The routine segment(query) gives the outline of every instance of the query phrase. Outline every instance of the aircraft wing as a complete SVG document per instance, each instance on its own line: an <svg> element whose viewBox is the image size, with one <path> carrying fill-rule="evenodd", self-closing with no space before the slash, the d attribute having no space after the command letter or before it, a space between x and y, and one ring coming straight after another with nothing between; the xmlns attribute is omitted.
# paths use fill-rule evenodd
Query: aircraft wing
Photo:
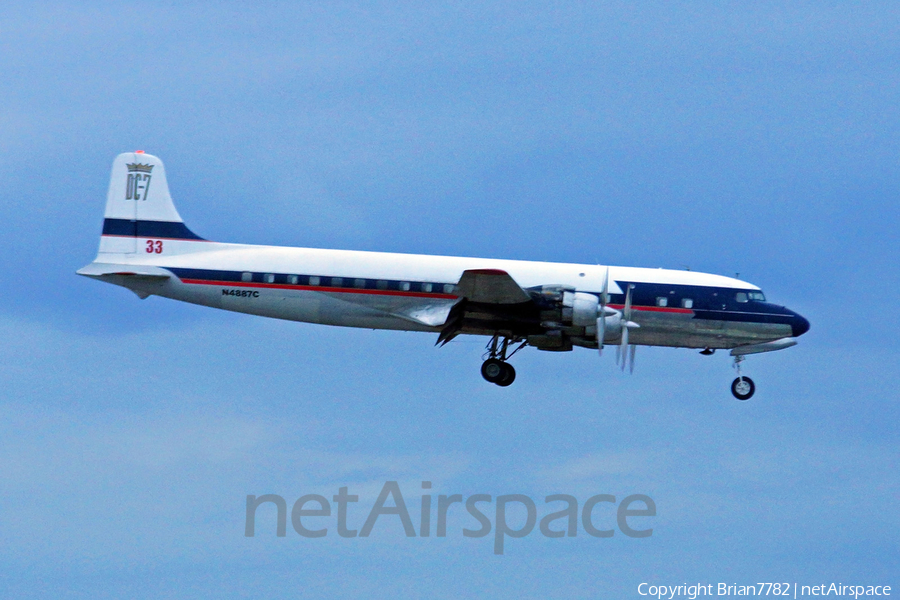
<svg viewBox="0 0 900 600"><path fill-rule="evenodd" d="M459 300L450 310L436 344L445 344L464 331L477 332L510 331L513 336L526 333L539 325L539 308L530 294L517 283L506 271L495 269L476 269L464 271L457 285Z"/></svg>
<svg viewBox="0 0 900 600"><path fill-rule="evenodd" d="M522 288L516 282L507 272L496 269L465 270L457 286L459 296L473 302L495 304L516 304L531 301L531 296Z"/></svg>

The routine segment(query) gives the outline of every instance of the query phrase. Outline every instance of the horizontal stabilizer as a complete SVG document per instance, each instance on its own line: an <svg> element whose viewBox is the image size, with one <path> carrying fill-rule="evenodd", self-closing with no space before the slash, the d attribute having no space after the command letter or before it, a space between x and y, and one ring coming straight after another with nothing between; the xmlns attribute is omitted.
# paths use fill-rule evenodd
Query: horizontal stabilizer
<svg viewBox="0 0 900 600"><path fill-rule="evenodd" d="M89 277L121 276L138 279L162 281L171 278L172 274L164 269L147 265L130 265L94 262L78 270L77 274Z"/></svg>
<svg viewBox="0 0 900 600"><path fill-rule="evenodd" d="M506 271L494 269L465 270L458 284L458 295L473 302L492 304L518 304L532 301L531 297Z"/></svg>

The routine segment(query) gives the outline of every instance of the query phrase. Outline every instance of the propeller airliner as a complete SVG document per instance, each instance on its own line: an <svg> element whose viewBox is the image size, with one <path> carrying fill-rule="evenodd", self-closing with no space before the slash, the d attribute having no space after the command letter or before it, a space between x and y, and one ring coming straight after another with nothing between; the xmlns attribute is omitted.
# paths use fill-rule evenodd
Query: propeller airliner
<svg viewBox="0 0 900 600"><path fill-rule="evenodd" d="M737 279L694 271L267 246L212 242L197 235L184 224L171 199L162 160L139 151L121 154L114 160L98 254L79 274L128 288L142 298L154 295L227 310L296 321L350 327L429 332L437 335L437 344L444 345L460 335L488 336L481 372L485 380L500 386L510 386L517 374L508 359L527 346L548 351L570 351L577 346L603 353L605 345L614 345L620 368L633 370L637 345L694 348L709 356L717 350L729 350L738 374L731 387L734 396L743 401L754 395L755 383L741 373L741 363L747 355L789 348L810 328L807 320L796 312L768 302L759 287Z"/></svg>

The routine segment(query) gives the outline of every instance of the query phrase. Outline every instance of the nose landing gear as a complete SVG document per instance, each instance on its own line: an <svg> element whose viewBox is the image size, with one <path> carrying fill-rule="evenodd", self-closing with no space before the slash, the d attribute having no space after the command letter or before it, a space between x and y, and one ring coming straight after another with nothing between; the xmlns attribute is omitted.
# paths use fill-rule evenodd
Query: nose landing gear
<svg viewBox="0 0 900 600"><path fill-rule="evenodd" d="M733 367L739 376L731 383L731 390L734 397L738 400L745 401L751 398L755 392L755 383L748 377L742 376L741 371L741 363L745 360L745 356L741 355L736 355L734 361Z"/></svg>
<svg viewBox="0 0 900 600"><path fill-rule="evenodd" d="M495 333L487 347L487 359L482 363L481 372L484 379L499 386L504 387L511 385L515 379L516 375L515 369L506 361L528 343L523 341L516 349L507 355L509 344L518 341L505 337L500 341L500 335Z"/></svg>

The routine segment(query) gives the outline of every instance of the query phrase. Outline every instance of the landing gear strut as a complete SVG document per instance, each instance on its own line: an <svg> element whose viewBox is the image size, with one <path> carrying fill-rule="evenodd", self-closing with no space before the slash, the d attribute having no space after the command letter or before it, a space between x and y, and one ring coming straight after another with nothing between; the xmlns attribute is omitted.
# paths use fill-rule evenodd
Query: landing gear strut
<svg viewBox="0 0 900 600"><path fill-rule="evenodd" d="M755 394L755 383L748 377L741 376L741 364L746 358L742 355L735 356L733 367L737 371L738 377L732 382L731 387L732 394L739 400L744 401L749 399Z"/></svg>
<svg viewBox="0 0 900 600"><path fill-rule="evenodd" d="M499 334L495 334L488 344L486 353L488 357L484 362L481 368L481 373L484 379L499 386L504 387L511 385L515 379L516 375L515 369L506 361L527 344L523 341L520 346L508 353L509 345L518 341L505 337L501 340Z"/></svg>

